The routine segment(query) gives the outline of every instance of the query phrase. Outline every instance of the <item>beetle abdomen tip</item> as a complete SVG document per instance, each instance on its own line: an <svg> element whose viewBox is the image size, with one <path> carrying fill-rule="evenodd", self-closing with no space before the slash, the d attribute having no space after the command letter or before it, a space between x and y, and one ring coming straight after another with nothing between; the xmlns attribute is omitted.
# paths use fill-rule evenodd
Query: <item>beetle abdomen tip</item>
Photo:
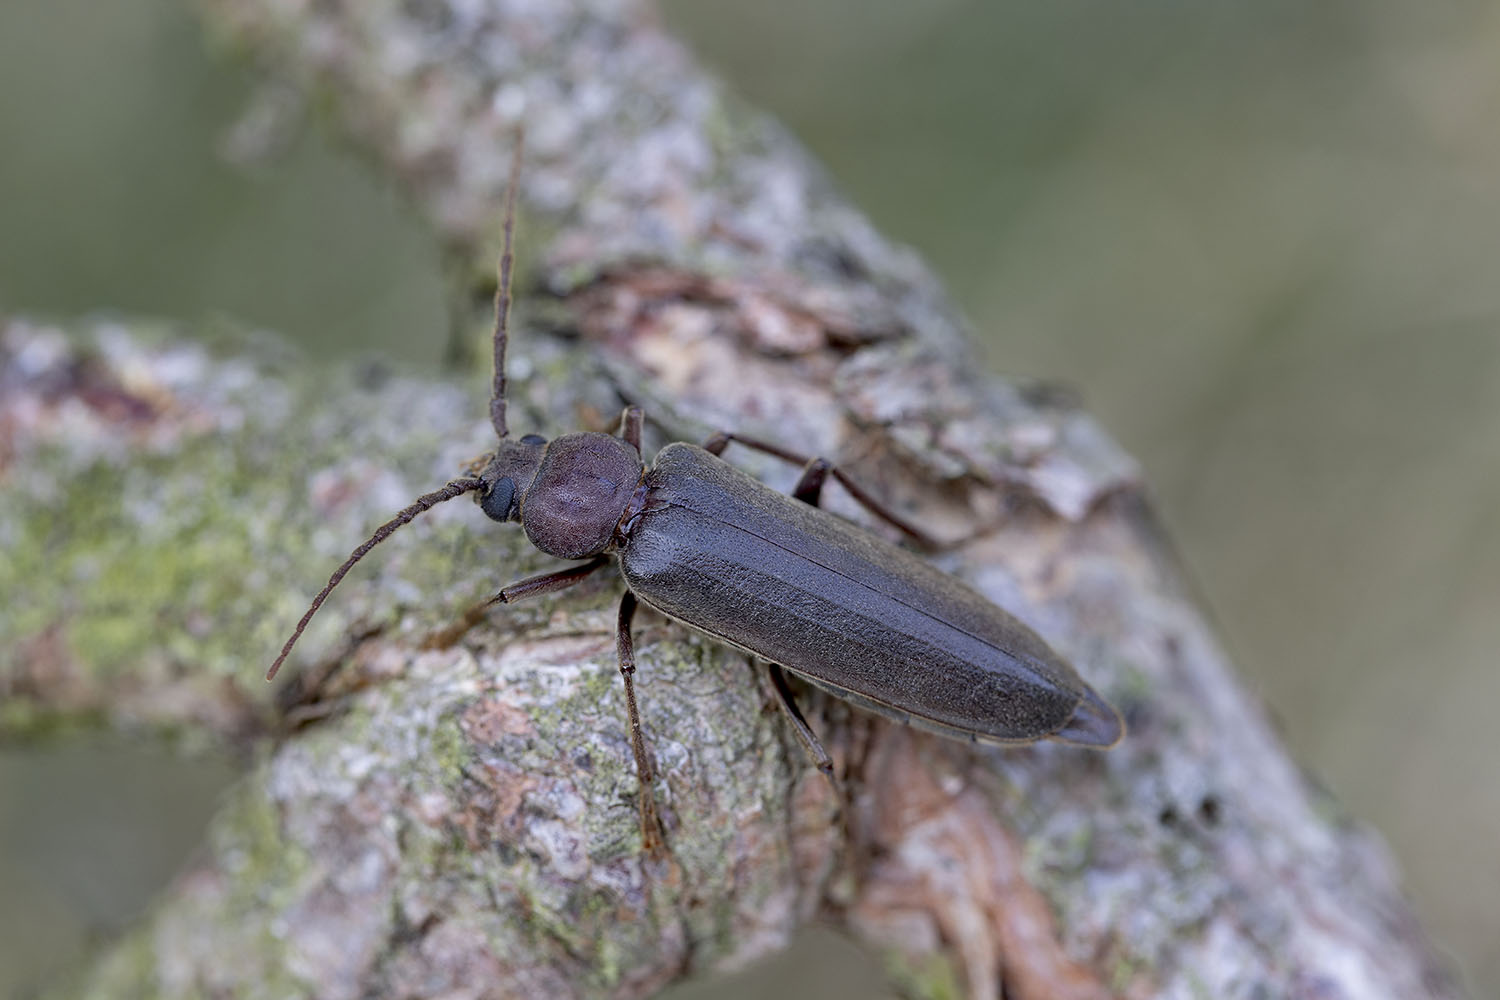
<svg viewBox="0 0 1500 1000"><path fill-rule="evenodd" d="M1125 735L1125 725L1120 713L1090 688L1085 687L1083 696L1070 719L1062 728L1051 734L1049 738L1070 744L1107 749L1119 743Z"/></svg>

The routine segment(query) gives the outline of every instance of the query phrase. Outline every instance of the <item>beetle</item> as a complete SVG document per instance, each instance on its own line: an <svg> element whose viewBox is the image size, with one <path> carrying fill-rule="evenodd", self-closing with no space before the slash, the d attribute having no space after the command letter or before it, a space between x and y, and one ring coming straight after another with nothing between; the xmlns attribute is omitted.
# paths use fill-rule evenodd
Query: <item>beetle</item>
<svg viewBox="0 0 1500 1000"><path fill-rule="evenodd" d="M354 564L398 528L438 504L472 492L486 517L519 523L538 550L576 564L507 586L478 609L572 587L614 560L626 586L617 617L617 650L640 785L639 807L644 843L660 846L650 760L645 748L634 690L633 618L639 602L768 663L780 706L818 767L831 776L831 761L793 701L782 668L862 709L954 739L1005 745L1049 739L1098 749L1112 747L1125 735L1122 717L1029 627L930 562L818 507L823 486L830 474L869 512L920 542L926 536L890 511L834 464L748 437L719 432L700 445L668 443L648 465L641 452L642 409L626 407L616 434L577 431L552 439L508 435L506 370L515 209L521 159L519 135L510 168L495 307L490 415L498 445L462 476L412 502L351 553L311 603L267 674L272 680L316 611ZM720 458L731 442L804 467L790 497L775 491Z"/></svg>

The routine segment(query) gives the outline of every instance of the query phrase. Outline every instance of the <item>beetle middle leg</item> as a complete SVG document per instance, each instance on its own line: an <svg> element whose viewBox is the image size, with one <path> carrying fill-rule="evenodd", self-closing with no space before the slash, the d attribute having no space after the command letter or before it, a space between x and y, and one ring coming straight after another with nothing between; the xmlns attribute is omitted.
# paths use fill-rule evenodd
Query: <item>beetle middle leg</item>
<svg viewBox="0 0 1500 1000"><path fill-rule="evenodd" d="M838 466L821 458L801 454L770 443L732 433L720 431L710 436L701 446L715 456L721 456L730 443L737 443L743 446L804 467L804 473L792 495L818 507L824 480L829 473L844 487L853 498L872 514L896 528L924 548L937 548L937 543L930 535L909 523L888 508L862 487Z"/></svg>
<svg viewBox="0 0 1500 1000"><path fill-rule="evenodd" d="M639 452L641 448L643 413L641 406L631 405L625 408L621 415L619 429L616 435L631 445Z"/></svg>
<svg viewBox="0 0 1500 1000"><path fill-rule="evenodd" d="M627 590L621 598L617 627L617 648L620 670L625 685L632 749L638 773L638 804L643 847L651 855L658 856L663 853L662 829L654 795L655 770L645 745L634 688L636 664L630 627L638 604L634 594Z"/></svg>
<svg viewBox="0 0 1500 1000"><path fill-rule="evenodd" d="M811 458L804 466L801 474L792 492L793 498L815 507L820 507L822 489L832 465L827 460L820 458Z"/></svg>

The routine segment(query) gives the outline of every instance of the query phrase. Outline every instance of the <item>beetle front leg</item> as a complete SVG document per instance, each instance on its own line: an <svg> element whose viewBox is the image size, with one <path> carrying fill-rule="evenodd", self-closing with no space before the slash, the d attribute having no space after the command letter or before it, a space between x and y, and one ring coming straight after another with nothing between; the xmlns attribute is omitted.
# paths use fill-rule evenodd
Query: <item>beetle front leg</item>
<svg viewBox="0 0 1500 1000"><path fill-rule="evenodd" d="M654 795L654 783L655 771L646 748L638 710L633 681L636 667L631 628L637 602L634 594L627 590L621 600L617 624L617 648L620 671L625 685L632 749L637 766L639 814L643 846L648 854L658 858L665 851L662 829Z"/></svg>
<svg viewBox="0 0 1500 1000"><path fill-rule="evenodd" d="M558 591L576 585L610 561L608 556L600 556L579 565L524 579L503 588L480 606L486 608L498 603L508 604L528 598Z"/></svg>
<svg viewBox="0 0 1500 1000"><path fill-rule="evenodd" d="M609 557L600 556L585 563L522 580L503 588L492 597L473 605L464 611L457 621L429 635L423 642L424 648L448 648L481 622L494 604L511 603L526 598L558 591L576 585L609 562Z"/></svg>
<svg viewBox="0 0 1500 1000"><path fill-rule="evenodd" d="M824 479L831 473L856 501L872 514L891 525L925 548L938 548L938 543L930 535L907 522L888 508L862 487L838 466L821 458L800 454L770 443L732 433L720 431L710 436L700 447L716 456L720 456L732 442L788 462L804 466L804 472L793 495L817 507Z"/></svg>

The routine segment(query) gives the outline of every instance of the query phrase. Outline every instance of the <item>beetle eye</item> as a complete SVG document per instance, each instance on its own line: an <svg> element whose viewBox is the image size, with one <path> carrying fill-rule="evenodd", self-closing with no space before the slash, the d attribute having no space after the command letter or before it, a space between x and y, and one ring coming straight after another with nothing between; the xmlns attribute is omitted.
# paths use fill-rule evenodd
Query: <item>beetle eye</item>
<svg viewBox="0 0 1500 1000"><path fill-rule="evenodd" d="M509 477L504 477L497 482L490 491L481 498L480 507L487 516L494 520L502 522L511 520L515 497L515 482Z"/></svg>

